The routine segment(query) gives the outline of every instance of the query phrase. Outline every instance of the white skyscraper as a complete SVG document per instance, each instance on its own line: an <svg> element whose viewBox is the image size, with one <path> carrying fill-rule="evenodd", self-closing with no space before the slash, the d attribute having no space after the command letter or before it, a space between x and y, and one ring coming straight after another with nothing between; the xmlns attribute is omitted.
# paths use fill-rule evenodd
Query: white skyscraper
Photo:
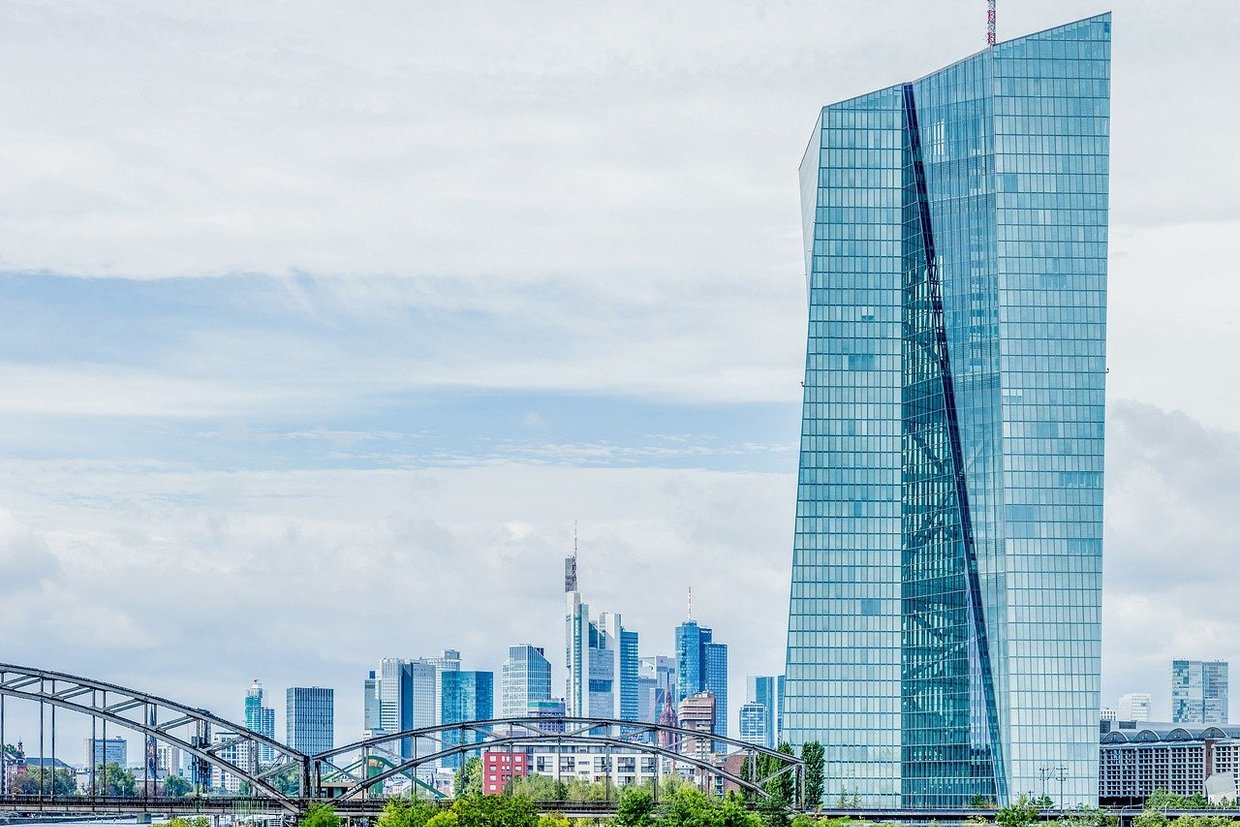
<svg viewBox="0 0 1240 827"><path fill-rule="evenodd" d="M1151 721L1151 706L1152 702L1150 693L1128 693L1120 696L1118 710L1118 720L1127 721Z"/></svg>

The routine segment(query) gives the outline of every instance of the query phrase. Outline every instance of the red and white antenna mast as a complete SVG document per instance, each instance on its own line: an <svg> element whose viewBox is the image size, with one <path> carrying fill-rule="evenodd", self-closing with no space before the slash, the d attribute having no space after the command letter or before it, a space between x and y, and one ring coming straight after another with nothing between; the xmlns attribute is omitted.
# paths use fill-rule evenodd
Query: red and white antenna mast
<svg viewBox="0 0 1240 827"><path fill-rule="evenodd" d="M996 42L996 0L988 0L987 27L987 47L993 47Z"/></svg>

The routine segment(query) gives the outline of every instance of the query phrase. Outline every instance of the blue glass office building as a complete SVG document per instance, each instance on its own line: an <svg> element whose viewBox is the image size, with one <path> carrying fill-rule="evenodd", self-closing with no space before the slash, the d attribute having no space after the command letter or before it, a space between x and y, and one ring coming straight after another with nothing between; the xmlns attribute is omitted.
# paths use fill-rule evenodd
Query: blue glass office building
<svg viewBox="0 0 1240 827"><path fill-rule="evenodd" d="M441 723L445 724L487 720L494 718L494 673L487 671L458 671L439 672L442 702ZM484 736L477 731L449 731L442 734L444 747L480 742ZM462 766L466 756L460 752L443 758L443 767L458 768Z"/></svg>
<svg viewBox="0 0 1240 827"><path fill-rule="evenodd" d="M1110 16L1102 15L994 46L915 82L897 85L823 108L801 170L809 323L786 674L785 735L795 745L818 739L826 748L826 792L856 794L863 806L962 807L980 798L1004 802L1041 789L1045 768L1064 768L1063 802L1093 804L1097 799L1108 170Z"/></svg>

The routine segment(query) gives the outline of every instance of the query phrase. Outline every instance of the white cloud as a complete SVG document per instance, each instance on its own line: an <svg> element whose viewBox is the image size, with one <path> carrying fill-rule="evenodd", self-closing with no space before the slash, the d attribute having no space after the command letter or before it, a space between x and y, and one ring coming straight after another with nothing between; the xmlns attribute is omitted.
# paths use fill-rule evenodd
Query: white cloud
<svg viewBox="0 0 1240 827"><path fill-rule="evenodd" d="M236 714L245 682L257 674L272 688L309 681L337 686L341 732L353 735L360 727L360 678L383 655L423 655L444 647L461 648L469 668L498 669L507 645L527 641L546 646L554 661L562 639L562 557L570 552L573 520L580 525L582 586L595 611L620 610L648 653L671 652L673 626L683 618L685 588L695 586L695 614L732 645L733 691L739 699L746 672L779 670L782 658L789 532L793 502L792 475L645 469L596 469L508 464L415 471L340 471L203 473L101 464L8 462L0 466L0 490L16 512L28 515L60 563L47 595L20 602L0 633L0 644L10 659L115 679ZM49 625L38 607L59 606Z"/></svg>
<svg viewBox="0 0 1240 827"><path fill-rule="evenodd" d="M1104 702L1113 704L1120 693L1147 690L1155 697L1155 715L1169 715L1170 660L1177 657L1240 659L1240 611L1226 596L1240 588L1240 571L1235 564L1234 509L1240 498L1240 433L1210 428L1180 412L1169 412L1136 402L1115 404L1108 425L1108 443L1104 599Z"/></svg>

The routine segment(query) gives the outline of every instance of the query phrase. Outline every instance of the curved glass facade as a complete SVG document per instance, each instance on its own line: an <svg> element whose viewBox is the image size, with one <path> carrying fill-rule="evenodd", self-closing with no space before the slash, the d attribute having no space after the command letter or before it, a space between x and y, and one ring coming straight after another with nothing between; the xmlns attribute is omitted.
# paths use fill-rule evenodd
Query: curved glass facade
<svg viewBox="0 0 1240 827"><path fill-rule="evenodd" d="M801 170L809 323L789 628L784 729L794 745L818 739L826 747L826 800L856 797L862 806L965 807L981 799L1001 802L1044 789L1043 778L1063 776L1064 803L1096 803L1099 689L1110 16L1101 15L995 46L929 76L823 108Z"/></svg>

